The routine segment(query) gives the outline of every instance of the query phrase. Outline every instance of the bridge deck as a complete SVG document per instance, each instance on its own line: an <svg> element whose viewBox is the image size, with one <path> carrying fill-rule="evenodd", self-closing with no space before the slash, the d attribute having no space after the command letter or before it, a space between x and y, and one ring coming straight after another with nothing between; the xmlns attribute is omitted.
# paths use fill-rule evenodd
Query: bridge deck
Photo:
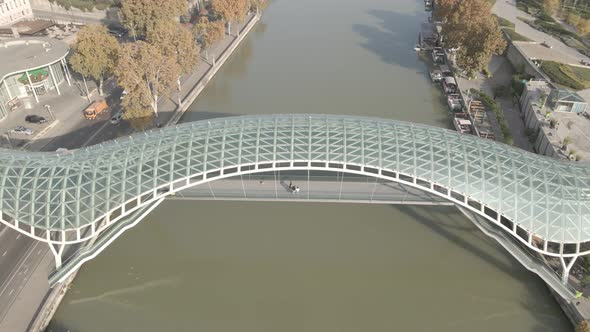
<svg viewBox="0 0 590 332"><path fill-rule="evenodd" d="M286 174L277 174L248 175L219 180L205 184L185 189L168 198L171 199L194 200L216 200L279 201L288 201L299 202L303 201L390 204L423 205L454 205L445 199L416 188L381 179L341 174L307 176L307 172L294 172ZM288 189L290 184L301 187L299 193L295 193Z"/></svg>

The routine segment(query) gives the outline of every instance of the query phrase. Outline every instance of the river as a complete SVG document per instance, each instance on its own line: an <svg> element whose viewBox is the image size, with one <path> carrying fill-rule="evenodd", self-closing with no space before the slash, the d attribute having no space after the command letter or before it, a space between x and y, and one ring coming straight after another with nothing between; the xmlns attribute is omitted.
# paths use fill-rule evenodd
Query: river
<svg viewBox="0 0 590 332"><path fill-rule="evenodd" d="M454 208L308 203L187 202L169 201L157 208L145 221L123 235L94 260L82 268L48 329L54 331L253 331L450 331L568 331L572 328L542 282L478 230ZM353 1L323 0L275 0L266 11L261 21L198 99L183 121L242 114L301 113L353 114L391 118L449 127L450 121L439 90L428 81L426 66L413 51L419 24L426 19L422 0L375 0Z"/></svg>

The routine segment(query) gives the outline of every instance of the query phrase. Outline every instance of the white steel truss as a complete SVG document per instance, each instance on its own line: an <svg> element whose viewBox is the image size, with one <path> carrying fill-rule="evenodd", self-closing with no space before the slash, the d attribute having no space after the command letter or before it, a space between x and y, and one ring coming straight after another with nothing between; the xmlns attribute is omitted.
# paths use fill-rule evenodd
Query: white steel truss
<svg viewBox="0 0 590 332"><path fill-rule="evenodd" d="M0 200L1 222L40 241L61 245L83 242L139 209L177 191L218 179L240 175L278 170L327 170L373 176L415 187L446 198L485 217L537 252L558 257L576 257L590 252L590 168L588 164L567 162L533 154L499 143L434 127L390 120L347 116L297 114L232 117L200 121L152 131L65 153L52 153L0 151Z"/></svg>

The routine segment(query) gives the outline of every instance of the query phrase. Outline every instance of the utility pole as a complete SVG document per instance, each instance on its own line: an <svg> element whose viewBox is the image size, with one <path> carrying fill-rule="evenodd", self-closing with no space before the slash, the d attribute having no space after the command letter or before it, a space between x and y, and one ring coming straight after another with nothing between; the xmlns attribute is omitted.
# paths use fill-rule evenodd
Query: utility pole
<svg viewBox="0 0 590 332"><path fill-rule="evenodd" d="M44 106L46 109L49 115L51 121L55 121L55 117L52 112L51 110L51 106L49 104L45 104Z"/></svg>

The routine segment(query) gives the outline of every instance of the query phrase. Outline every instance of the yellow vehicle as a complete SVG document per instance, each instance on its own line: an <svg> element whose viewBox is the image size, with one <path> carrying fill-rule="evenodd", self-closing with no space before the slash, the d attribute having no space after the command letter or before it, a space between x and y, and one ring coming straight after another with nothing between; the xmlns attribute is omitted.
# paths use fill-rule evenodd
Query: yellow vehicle
<svg viewBox="0 0 590 332"><path fill-rule="evenodd" d="M108 108L108 106L106 102L106 100L99 100L101 101L96 101L94 102L84 110L84 115L86 119L92 119L90 120L96 119L99 115L100 114Z"/></svg>

